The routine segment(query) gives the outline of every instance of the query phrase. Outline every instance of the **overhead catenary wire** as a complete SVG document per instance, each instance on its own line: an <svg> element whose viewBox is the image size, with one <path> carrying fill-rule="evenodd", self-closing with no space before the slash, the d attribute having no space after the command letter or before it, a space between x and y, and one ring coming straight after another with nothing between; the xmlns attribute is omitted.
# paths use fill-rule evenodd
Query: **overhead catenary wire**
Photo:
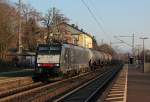
<svg viewBox="0 0 150 102"><path fill-rule="evenodd" d="M81 0L81 1L85 6L91 15L92 17L95 21L98 26L102 31L106 36L107 34L102 25L99 21L96 16L87 4L84 0ZM109 36L108 35L108 37L109 37Z"/></svg>
<svg viewBox="0 0 150 102"><path fill-rule="evenodd" d="M110 28L109 31L106 32L106 30L104 29L105 27L104 19L103 19L102 15L98 15L100 14L97 15L96 15L98 19L101 23L101 24L106 33L109 34L107 33L112 34L113 34L111 30L110 32ZM96 5L93 4L95 3L91 0L88 0L91 5L91 10L92 10L94 14L98 14L96 13L97 11Z"/></svg>
<svg viewBox="0 0 150 102"><path fill-rule="evenodd" d="M95 15L97 11L96 9L97 9L92 1L93 0L88 0L88 1L91 5L90 4L91 7L90 8L93 12ZM100 15L96 15L98 19L101 23L102 26L104 22L104 21L101 15L99 16Z"/></svg>

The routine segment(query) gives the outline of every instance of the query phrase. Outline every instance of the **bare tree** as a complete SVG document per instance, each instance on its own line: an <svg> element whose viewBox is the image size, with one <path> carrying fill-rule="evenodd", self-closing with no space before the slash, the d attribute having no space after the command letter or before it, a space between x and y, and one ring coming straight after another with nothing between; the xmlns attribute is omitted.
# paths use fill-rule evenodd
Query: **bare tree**
<svg viewBox="0 0 150 102"><path fill-rule="evenodd" d="M103 52L108 53L112 55L116 53L115 52L113 48L107 44L103 44L99 46L98 45L98 50Z"/></svg>
<svg viewBox="0 0 150 102"><path fill-rule="evenodd" d="M14 7L10 6L7 2L0 2L0 54L2 54L2 55L6 52L9 47L10 49L10 46L14 46L16 43L16 41L12 38L16 38L17 36L17 34L15 33L17 30L17 13Z"/></svg>
<svg viewBox="0 0 150 102"><path fill-rule="evenodd" d="M60 24L64 22L68 22L70 20L66 17L64 17L64 15L60 13L60 11L55 8L51 8L48 12L43 19L43 23L45 26L47 30L47 35L46 42L48 43L54 40L60 41L63 40L63 32L61 32Z"/></svg>
<svg viewBox="0 0 150 102"><path fill-rule="evenodd" d="M26 49L31 50L29 51L34 51L36 49L37 41L39 38L36 37L37 35L42 34L40 27L40 25L38 24L41 20L42 16L41 18L41 14L31 7L30 5L22 4L22 14L21 12L22 18L22 25L23 41L23 48Z"/></svg>

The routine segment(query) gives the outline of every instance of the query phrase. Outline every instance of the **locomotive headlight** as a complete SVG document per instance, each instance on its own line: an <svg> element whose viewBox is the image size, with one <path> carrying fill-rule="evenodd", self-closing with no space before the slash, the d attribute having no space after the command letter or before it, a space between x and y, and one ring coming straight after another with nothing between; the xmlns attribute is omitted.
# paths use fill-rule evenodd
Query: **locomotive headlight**
<svg viewBox="0 0 150 102"><path fill-rule="evenodd" d="M38 68L40 65L41 64L38 64Z"/></svg>
<svg viewBox="0 0 150 102"><path fill-rule="evenodd" d="M55 66L59 66L59 64L55 64Z"/></svg>

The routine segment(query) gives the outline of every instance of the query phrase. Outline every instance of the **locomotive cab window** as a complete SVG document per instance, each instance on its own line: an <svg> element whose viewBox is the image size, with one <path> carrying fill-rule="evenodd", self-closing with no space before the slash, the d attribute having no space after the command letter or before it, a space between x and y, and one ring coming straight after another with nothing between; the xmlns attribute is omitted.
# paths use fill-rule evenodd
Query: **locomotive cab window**
<svg viewBox="0 0 150 102"><path fill-rule="evenodd" d="M38 49L38 53L41 54L60 54L61 52L61 46L40 46Z"/></svg>

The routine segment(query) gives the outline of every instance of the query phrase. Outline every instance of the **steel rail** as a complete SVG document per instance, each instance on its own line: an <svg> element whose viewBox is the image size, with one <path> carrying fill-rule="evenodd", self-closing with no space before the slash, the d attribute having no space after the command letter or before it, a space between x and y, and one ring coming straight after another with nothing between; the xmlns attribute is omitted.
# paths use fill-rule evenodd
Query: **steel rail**
<svg viewBox="0 0 150 102"><path fill-rule="evenodd" d="M0 102L2 101L3 102L8 101L6 102L11 102L15 100L16 102L17 100L15 99L19 99L18 102L20 99L23 100L22 98L25 98L29 95L33 93L34 93L34 94L38 92L38 93L44 91L42 90L46 90L53 86L58 85L62 83L64 83L70 80L71 80L84 76L89 75L89 71L88 73L81 74L81 75L66 79L56 82L47 84L45 85L43 85L39 87L26 89L27 88L20 89L16 89L20 91L16 92L11 92L13 93L17 93L15 94L11 94L10 92L10 96L4 97L0 99ZM6 94L8 92L4 92L2 96Z"/></svg>
<svg viewBox="0 0 150 102"><path fill-rule="evenodd" d="M42 101L43 102L47 101L47 100L55 98L53 97L57 97L57 96L62 94L71 89L72 91L72 88L75 88L81 85L82 82L82 84L87 82L88 81L92 79L87 77L90 76L94 78L101 73L97 70L98 71L97 73L91 72L93 73L87 72L89 73L81 74L81 75L70 78L69 77L69 81L68 79L64 79L66 80L65 83L60 84L59 86L55 86L53 89L51 86L51 89L47 91L43 92L39 93L41 94L34 95L34 97L32 97L25 101L26 102L30 102L32 101L35 102L33 101L38 102L36 101L40 102ZM64 91L58 93L59 88L60 89L63 89L65 87L67 86L66 90L65 88ZM53 95L48 96L50 95L47 94L53 94ZM54 93L55 93L57 94L54 95ZM77 82L78 84L75 83ZM36 99L38 100L35 100Z"/></svg>
<svg viewBox="0 0 150 102"><path fill-rule="evenodd" d="M3 91L0 93L0 98L3 98L11 95L16 94L20 92L24 91L38 87L43 86L41 85L45 85L43 83L39 82L35 83L34 83L27 85L15 88L9 90Z"/></svg>
<svg viewBox="0 0 150 102"><path fill-rule="evenodd" d="M92 100L93 98L99 91L100 90L110 81L108 80L111 80L121 68L120 66L119 68L113 69L109 71L108 71L94 79L86 83L74 90L69 93L67 93L67 94L63 96L58 99L54 100L54 102L88 102Z"/></svg>
<svg viewBox="0 0 150 102"><path fill-rule="evenodd" d="M10 90L15 88L20 87L27 85L34 83L33 82L32 78L28 77L23 78L22 76L21 78L17 78L9 79L8 81L8 79L0 81L0 89L1 93L0 94L4 91Z"/></svg>

